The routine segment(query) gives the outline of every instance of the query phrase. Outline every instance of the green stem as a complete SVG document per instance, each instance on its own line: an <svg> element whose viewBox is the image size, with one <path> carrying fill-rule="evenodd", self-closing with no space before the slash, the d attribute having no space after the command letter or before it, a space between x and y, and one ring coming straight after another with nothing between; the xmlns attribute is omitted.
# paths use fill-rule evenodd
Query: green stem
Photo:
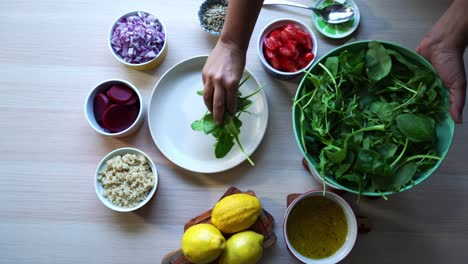
<svg viewBox="0 0 468 264"><path fill-rule="evenodd" d="M324 195L326 190L326 185L325 180L326 182L325 175L325 165L323 161L325 160L324 155L322 150L320 154L319 153L320 162L319 167L320 165L320 172L321 172L319 176L322 178L323 189Z"/></svg>
<svg viewBox="0 0 468 264"><path fill-rule="evenodd" d="M406 90L414 94L417 94L418 92L412 89L407 86L402 82L395 78L393 78L394 82L399 85Z"/></svg>
<svg viewBox="0 0 468 264"><path fill-rule="evenodd" d="M244 149L237 136L234 137L234 138L241 151L242 151L249 163L253 166L255 165L253 161L251 160L249 156Z"/></svg>
<svg viewBox="0 0 468 264"><path fill-rule="evenodd" d="M409 141L407 140L409 139L406 139L404 147L402 151L399 156L398 156L396 160L394 160L390 166L391 168L395 168L394 167L400 160L403 156L405 152Z"/></svg>
<svg viewBox="0 0 468 264"><path fill-rule="evenodd" d="M245 76L247 77L245 78L240 82L238 87L241 87L251 76L252 75L247 75L249 76Z"/></svg>
<svg viewBox="0 0 468 264"><path fill-rule="evenodd" d="M304 113L301 108L300 114L301 113L300 119L301 129L301 142L303 146L304 150L304 151L307 155L307 147L305 141L305 123L304 125L305 119Z"/></svg>
<svg viewBox="0 0 468 264"><path fill-rule="evenodd" d="M305 109L312 101L315 96L318 89L317 87L313 92L313 93L308 101L303 107Z"/></svg>
<svg viewBox="0 0 468 264"><path fill-rule="evenodd" d="M442 160L442 158L437 156L429 155L413 155L415 156L408 157L405 161L405 163L413 160L420 159L427 159Z"/></svg>
<svg viewBox="0 0 468 264"><path fill-rule="evenodd" d="M414 100L419 94L420 87L417 92L415 94L414 93L410 99L409 99L404 103L400 105L392 110L393 111L397 110L403 107L405 107L412 103L413 103Z"/></svg>
<svg viewBox="0 0 468 264"><path fill-rule="evenodd" d="M302 96L297 100L294 100L293 108L300 102L305 98L309 96L311 94L315 92L313 91L311 91L307 93Z"/></svg>
<svg viewBox="0 0 468 264"><path fill-rule="evenodd" d="M260 88L248 95L244 97L239 97L242 99L247 99L251 97L256 94L262 90L263 90L263 89L265 85L262 85Z"/></svg>
<svg viewBox="0 0 468 264"><path fill-rule="evenodd" d="M385 125L375 125L373 126L362 128L351 133L348 137L351 137L357 134L367 131L384 131L385 129Z"/></svg>
<svg viewBox="0 0 468 264"><path fill-rule="evenodd" d="M334 85L335 89L335 91L338 91L338 88L335 78L332 73L331 73L327 67L320 63L318 64L322 69L323 67L324 71L328 74L332 81Z"/></svg>

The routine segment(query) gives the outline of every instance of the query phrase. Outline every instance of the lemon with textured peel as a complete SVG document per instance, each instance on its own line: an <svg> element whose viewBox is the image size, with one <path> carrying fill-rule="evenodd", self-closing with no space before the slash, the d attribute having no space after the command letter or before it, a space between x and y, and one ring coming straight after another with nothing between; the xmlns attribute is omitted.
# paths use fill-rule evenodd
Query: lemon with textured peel
<svg viewBox="0 0 468 264"><path fill-rule="evenodd" d="M198 224L187 229L182 238L182 251L185 257L190 261L196 264L204 264L209 263L217 259L221 254L225 248L226 241L222 234L215 226L208 224Z"/></svg>
<svg viewBox="0 0 468 264"><path fill-rule="evenodd" d="M239 194L234 194L221 199L214 207L212 211L212 216L211 220L214 225L223 232L228 233L234 233L245 230L254 224L260 215L262 208L260 202L257 197L250 195L241 193Z"/></svg>
<svg viewBox="0 0 468 264"><path fill-rule="evenodd" d="M243 231L233 235L227 240L225 249L220 259L219 264L254 264L258 262L261 258L263 254L263 246L264 236L260 234L256 233L252 231Z"/></svg>

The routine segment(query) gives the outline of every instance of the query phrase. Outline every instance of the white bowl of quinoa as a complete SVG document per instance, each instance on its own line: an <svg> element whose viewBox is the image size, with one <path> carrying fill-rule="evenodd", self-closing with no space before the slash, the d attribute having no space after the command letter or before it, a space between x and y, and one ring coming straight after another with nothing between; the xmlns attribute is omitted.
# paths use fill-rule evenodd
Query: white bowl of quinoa
<svg viewBox="0 0 468 264"><path fill-rule="evenodd" d="M134 148L120 148L111 152L104 157L99 164L96 170L94 182L95 190L98 197L104 205L113 210L120 212L128 212L136 210L145 205L152 197L156 191L158 184L158 177L156 168L149 156L142 151Z"/></svg>

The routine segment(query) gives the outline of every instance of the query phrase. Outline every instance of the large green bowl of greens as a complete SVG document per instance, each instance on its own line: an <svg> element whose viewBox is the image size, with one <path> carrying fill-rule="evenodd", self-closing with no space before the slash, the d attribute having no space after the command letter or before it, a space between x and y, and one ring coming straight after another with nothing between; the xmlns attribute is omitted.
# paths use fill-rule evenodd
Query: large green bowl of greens
<svg viewBox="0 0 468 264"><path fill-rule="evenodd" d="M296 93L293 108L293 125L297 143L310 166L322 179L325 184L357 194L371 196L385 196L407 190L427 179L439 166L448 152L454 132L454 123L449 114L448 92L439 79L431 64L415 52L396 44L382 41L358 41L336 48L315 62L303 78Z"/></svg>

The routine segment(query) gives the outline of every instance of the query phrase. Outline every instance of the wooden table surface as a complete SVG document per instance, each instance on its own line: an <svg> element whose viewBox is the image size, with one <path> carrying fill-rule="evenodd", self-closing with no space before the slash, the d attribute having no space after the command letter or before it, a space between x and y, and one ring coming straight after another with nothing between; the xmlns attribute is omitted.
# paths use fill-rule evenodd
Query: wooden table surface
<svg viewBox="0 0 468 264"><path fill-rule="evenodd" d="M217 174L198 174L181 169L163 156L151 139L146 120L137 134L122 139L106 138L94 132L85 120L83 106L86 95L94 85L105 79L118 78L130 81L140 89L146 105L156 83L165 71L178 62L192 56L209 53L216 41L199 28L196 14L201 1L164 1L2 0L0 4L0 92L0 175L0 263L159 263L166 253L179 248L185 222L212 206L229 186L255 190L263 205L276 219L277 244L265 251L262 263L297 263L286 249L281 230L281 224L286 205L286 194L306 191L320 186L301 165L301 154L295 140L291 124L291 105L299 80L281 81L267 75L262 68L254 46L260 30L271 20L282 17L293 17L311 25L309 11L289 8L263 8L257 23L248 53L247 66L266 87L270 117L265 137L253 157L257 164L254 168L246 162L226 172ZM389 201L364 199L359 205L360 213L369 217L373 225L371 233L359 235L354 249L343 263L463 263L468 257L468 170L467 153L468 127L464 124L457 125L452 147L445 161L432 177L410 191L389 197ZM133 213L116 213L106 208L98 199L93 188L93 175L100 159L111 150L124 146L136 147L148 153L157 165L160 178L159 190L152 201L142 209ZM350 40L378 39L397 42L414 49L451 1L395 0L366 0L357 2L361 12L361 24L356 33L344 40L334 41L317 34L319 39L318 56ZM148 11L158 16L168 28L169 48L167 57L156 70L141 72L126 68L117 62L109 52L106 41L110 24L124 12L140 9ZM309 4L313 1L298 1Z"/></svg>

